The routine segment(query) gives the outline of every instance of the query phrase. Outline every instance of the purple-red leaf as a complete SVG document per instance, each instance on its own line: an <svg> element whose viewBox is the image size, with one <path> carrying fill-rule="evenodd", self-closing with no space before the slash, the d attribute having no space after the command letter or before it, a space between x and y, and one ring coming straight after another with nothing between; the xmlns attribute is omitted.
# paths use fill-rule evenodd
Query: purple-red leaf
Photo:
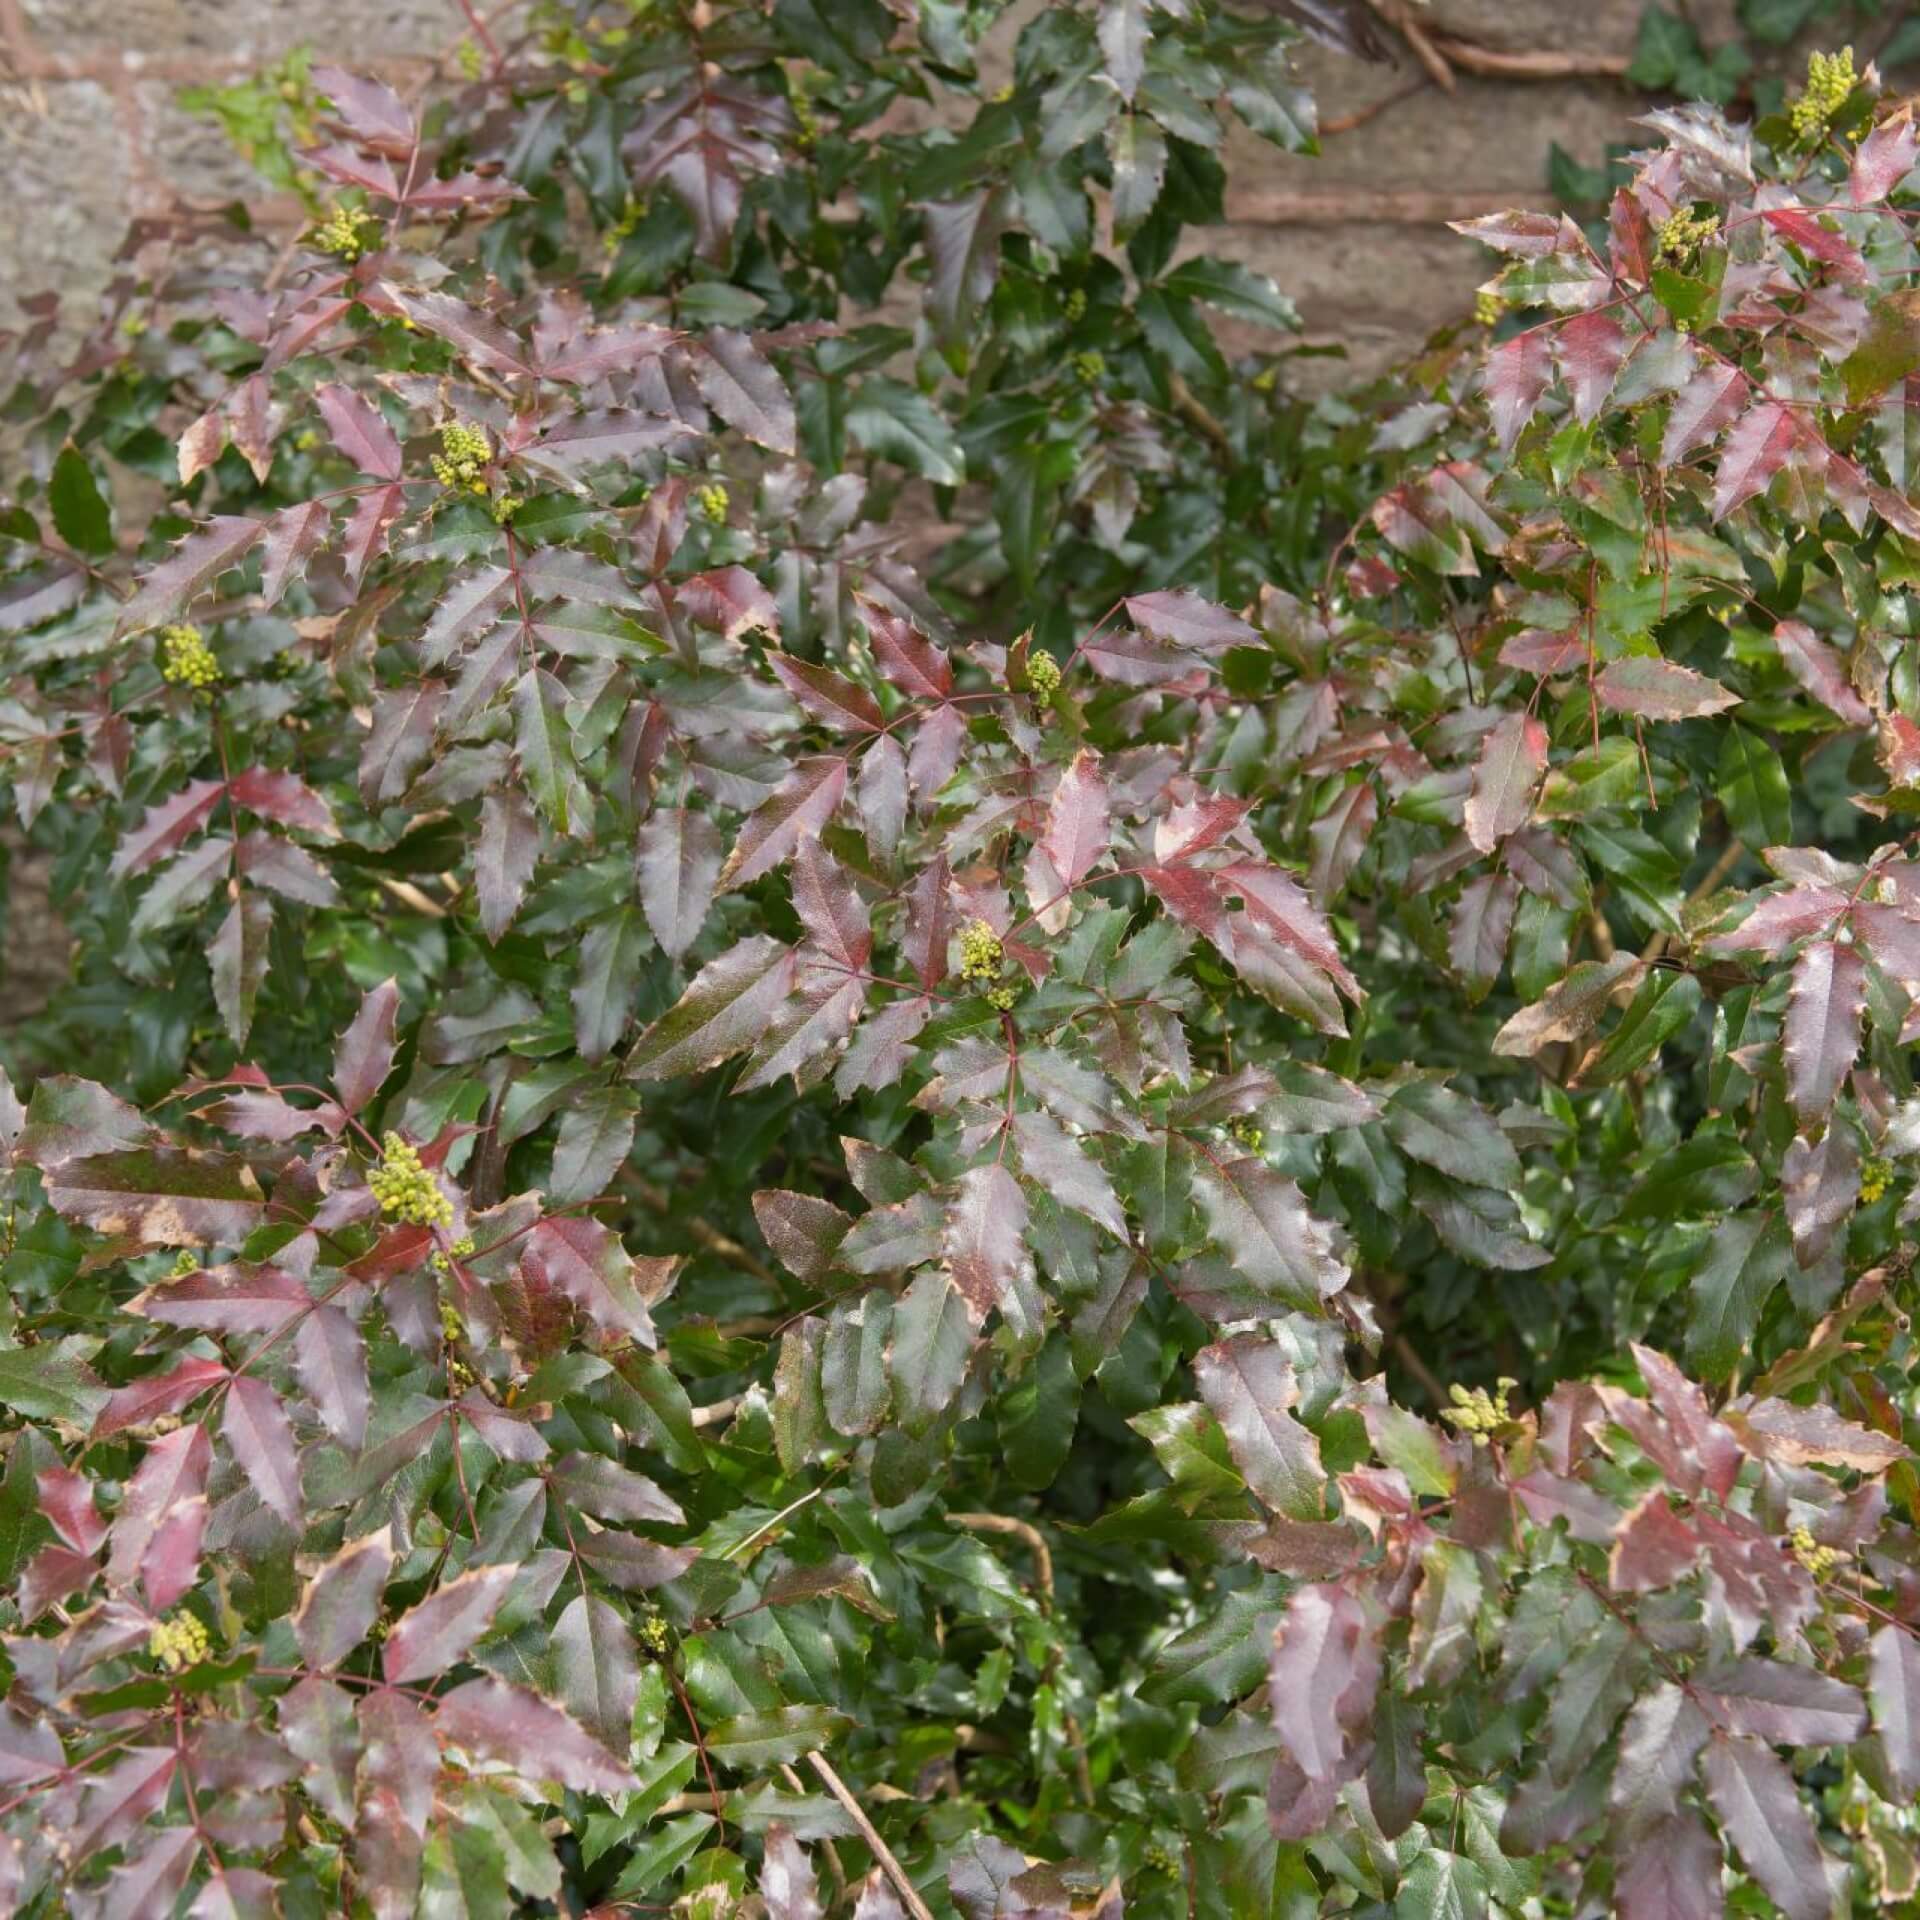
<svg viewBox="0 0 1920 1920"><path fill-rule="evenodd" d="M1232 1455L1251 1489L1277 1513L1299 1520L1324 1519L1326 1477L1316 1436L1290 1413L1300 1396L1292 1364L1277 1343L1254 1336L1242 1336L1206 1348L1194 1359L1195 1380L1203 1400L1219 1422Z"/></svg>
<svg viewBox="0 0 1920 1920"><path fill-rule="evenodd" d="M1862 1013L1866 996L1866 967L1859 948L1829 940L1812 942L1794 963L1781 1039L1789 1094L1802 1125L1814 1124L1826 1115L1859 1050Z"/></svg>
<svg viewBox="0 0 1920 1920"><path fill-rule="evenodd" d="M1174 589L1129 596L1124 603L1129 617L1141 633L1165 646L1183 648L1209 655L1218 655L1235 646L1258 646L1260 637L1243 618L1187 589Z"/></svg>
<svg viewBox="0 0 1920 1920"><path fill-rule="evenodd" d="M773 795L754 812L740 830L717 881L720 891L743 886L789 859L802 837L817 837L838 809L847 787L847 762L843 757L822 755L801 760Z"/></svg>
<svg viewBox="0 0 1920 1920"><path fill-rule="evenodd" d="M362 1643L380 1613L393 1560L390 1528L384 1527L344 1546L312 1578L290 1623L308 1667L319 1672L337 1664Z"/></svg>
<svg viewBox="0 0 1920 1920"><path fill-rule="evenodd" d="M1778 622L1772 635L1782 661L1804 690L1849 726L1872 727L1875 717L1852 685L1840 652L1804 622L1790 619Z"/></svg>
<svg viewBox="0 0 1920 1920"><path fill-rule="evenodd" d="M759 1040L776 1008L788 997L795 961L791 951L766 935L754 935L733 945L702 969L673 1008L639 1037L627 1058L626 1077L643 1080L674 1078L707 1070Z"/></svg>
<svg viewBox="0 0 1920 1920"><path fill-rule="evenodd" d="M1311 1312L1344 1288L1350 1275L1347 1264L1334 1250L1332 1228L1311 1212L1297 1183L1260 1159L1242 1157L1226 1160L1202 1159L1193 1169L1194 1190L1211 1235L1242 1275L1264 1296Z"/></svg>
<svg viewBox="0 0 1920 1920"><path fill-rule="evenodd" d="M719 417L747 438L777 454L791 456L796 450L794 406L777 371L747 335L725 328L715 328L702 335L692 361L694 376L702 397Z"/></svg>
<svg viewBox="0 0 1920 1920"><path fill-rule="evenodd" d="M1702 1762L1706 1792L1721 1826L1749 1873L1789 1920L1828 1920L1830 1905L1824 1860L1810 1815L1789 1769L1768 1747L1749 1737L1714 1738Z"/></svg>
<svg viewBox="0 0 1920 1920"><path fill-rule="evenodd" d="M338 836L338 827L330 804L303 780L289 772L253 768L244 769L234 777L228 790L234 803L257 815L289 827L331 838Z"/></svg>
<svg viewBox="0 0 1920 1920"><path fill-rule="evenodd" d="M1711 715L1739 703L1740 697L1710 678L1678 664L1650 656L1633 656L1609 662L1598 674L1595 689L1600 703L1611 710L1654 720L1677 720Z"/></svg>
<svg viewBox="0 0 1920 1920"><path fill-rule="evenodd" d="M1701 365L1671 404L1660 454L1661 465L1672 465L1695 449L1714 440L1739 417L1749 395L1748 381L1736 366L1717 360Z"/></svg>
<svg viewBox="0 0 1920 1920"><path fill-rule="evenodd" d="M143 872L178 849L204 825L228 789L223 781L196 780L165 800L151 805L138 825L120 841L109 871L123 877Z"/></svg>
<svg viewBox="0 0 1920 1920"><path fill-rule="evenodd" d="M1554 349L1572 401L1576 420L1585 425L1595 419L1613 387L1627 351L1627 336L1616 319L1603 310L1574 315L1555 330Z"/></svg>
<svg viewBox="0 0 1920 1920"><path fill-rule="evenodd" d="M788 1827L776 1822L767 1828L759 1885L768 1920L825 1920L812 1864Z"/></svg>
<svg viewBox="0 0 1920 1920"><path fill-rule="evenodd" d="M337 448L364 472L379 480L396 481L402 478L403 464L400 443L378 410L364 395L335 382L317 387L314 396Z"/></svg>
<svg viewBox="0 0 1920 1920"><path fill-rule="evenodd" d="M831 669L772 650L766 658L776 676L801 705L836 731L862 733L879 731L884 719L872 694Z"/></svg>
<svg viewBox="0 0 1920 1920"><path fill-rule="evenodd" d="M678 1256L654 1256L638 1259L628 1253L615 1233L598 1221L580 1216L557 1216L542 1220L528 1236L521 1263L531 1278L558 1291L576 1303L597 1325L651 1348L657 1343L647 1303L663 1295L682 1262Z"/></svg>
<svg viewBox="0 0 1920 1920"><path fill-rule="evenodd" d="M1915 165L1917 145L1910 107L1904 108L1871 130L1855 152L1850 170L1849 195L1855 208L1880 203L1906 176Z"/></svg>
<svg viewBox="0 0 1920 1920"><path fill-rule="evenodd" d="M803 840L793 862L793 903L797 915L815 947L837 966L855 974L864 968L873 945L868 912L846 870L828 854L817 840Z"/></svg>
<svg viewBox="0 0 1920 1920"><path fill-rule="evenodd" d="M511 926L538 865L543 842L543 830L529 802L517 788L489 792L482 804L479 838L474 853L476 890L482 927L489 941L498 942Z"/></svg>
<svg viewBox="0 0 1920 1920"><path fill-rule="evenodd" d="M1288 1758L1311 1782L1337 1779L1357 1734L1371 1716L1380 1677L1380 1653L1363 1604L1338 1584L1315 1584L1296 1589L1276 1630L1268 1668L1271 1717Z"/></svg>
<svg viewBox="0 0 1920 1920"><path fill-rule="evenodd" d="M1548 761L1548 736L1544 726L1525 712L1517 710L1508 713L1485 737L1473 771L1472 784L1464 809L1467 837L1480 852L1491 852L1500 842L1527 824L1535 793Z"/></svg>
<svg viewBox="0 0 1920 1920"><path fill-rule="evenodd" d="M1552 378L1551 347L1546 331L1536 327L1518 334L1491 350L1487 358L1485 387L1496 438L1503 451L1510 451L1536 410Z"/></svg>
<svg viewBox="0 0 1920 1920"><path fill-rule="evenodd" d="M1076 887L1107 854L1109 845L1108 794L1097 754L1082 749L1060 779L1050 802L1046 826L1040 842L1063 886Z"/></svg>
<svg viewBox="0 0 1920 1920"><path fill-rule="evenodd" d="M383 82L358 76L333 65L313 69L313 86L331 103L333 117L363 146L372 152L396 159L407 159L418 139L418 130L412 113L400 96Z"/></svg>
<svg viewBox="0 0 1920 1920"><path fill-rule="evenodd" d="M304 1522L304 1501L301 1487L298 1453L291 1424L277 1395L264 1381L252 1375L236 1374L230 1384L221 1430L235 1458L257 1495L290 1529L299 1532Z"/></svg>
<svg viewBox="0 0 1920 1920"><path fill-rule="evenodd" d="M318 1305L299 1325L292 1340L295 1375L312 1400L324 1426L343 1446L356 1453L364 1443L370 1407L370 1394L364 1341L353 1319L336 1305Z"/></svg>
<svg viewBox="0 0 1920 1920"><path fill-rule="evenodd" d="M462 1660L491 1624L519 1572L515 1565L504 1563L472 1568L444 1584L395 1622L383 1648L382 1670L388 1682L398 1685L435 1677Z"/></svg>
<svg viewBox="0 0 1920 1920"><path fill-rule="evenodd" d="M1890 1776L1900 1793L1910 1798L1920 1792L1920 1643L1902 1626L1892 1622L1878 1629L1869 1643L1868 1688L1873 1723Z"/></svg>
<svg viewBox="0 0 1920 1920"><path fill-rule="evenodd" d="M1769 399L1753 407L1734 424L1721 449L1712 495L1711 516L1717 522L1760 493L1783 468L1804 430L1793 408Z"/></svg>
<svg viewBox="0 0 1920 1920"><path fill-rule="evenodd" d="M609 1794L633 1789L638 1784L631 1772L596 1742L566 1712L526 1690L493 1678L469 1681L442 1697L434 1720L440 1736L479 1758L503 1762L531 1781L553 1781L580 1793Z"/></svg>
<svg viewBox="0 0 1920 1920"><path fill-rule="evenodd" d="M1019 1183L1003 1164L993 1163L963 1173L947 1215L944 1248L948 1271L968 1303L976 1324L1001 1303L1016 1285L1032 1276L1034 1262L1024 1246L1029 1206Z"/></svg>
<svg viewBox="0 0 1920 1920"><path fill-rule="evenodd" d="M710 911L725 853L721 834L709 815L677 807L655 809L639 828L636 857L639 902L660 949L677 960L692 947Z"/></svg>
<svg viewBox="0 0 1920 1920"><path fill-rule="evenodd" d="M391 1071L395 1053L395 1026L399 997L396 979L390 978L365 993L355 1017L336 1044L334 1063L334 1085L341 1104L349 1113L357 1114L369 1104Z"/></svg>
<svg viewBox="0 0 1920 1920"><path fill-rule="evenodd" d="M123 633L141 630L166 620L228 569L236 565L265 534L265 523L241 516L216 516L185 537L168 557L146 575L136 593L120 610L116 631Z"/></svg>
<svg viewBox="0 0 1920 1920"><path fill-rule="evenodd" d="M200 1149L148 1146L64 1160L46 1168L46 1196L56 1210L105 1234L125 1236L146 1246L175 1247L240 1244L262 1219L265 1201L251 1167L237 1156Z"/></svg>
<svg viewBox="0 0 1920 1920"><path fill-rule="evenodd" d="M1861 1736L1867 1728L1866 1702L1856 1688L1810 1667L1751 1656L1694 1672L1691 1684L1695 1699L1726 1729L1780 1746L1845 1746Z"/></svg>

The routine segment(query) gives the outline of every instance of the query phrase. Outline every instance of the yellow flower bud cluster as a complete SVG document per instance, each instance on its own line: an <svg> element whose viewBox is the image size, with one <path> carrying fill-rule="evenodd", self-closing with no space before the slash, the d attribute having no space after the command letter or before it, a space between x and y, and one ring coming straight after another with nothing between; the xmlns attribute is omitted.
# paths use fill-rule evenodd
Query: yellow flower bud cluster
<svg viewBox="0 0 1920 1920"><path fill-rule="evenodd" d="M1471 1436L1476 1446L1483 1447L1488 1444L1488 1437L1510 1423L1512 1418L1508 1403L1509 1393L1519 1383L1509 1376L1497 1380L1495 1393L1490 1396L1485 1388L1476 1387L1470 1391L1456 1384L1449 1387L1449 1397L1453 1404L1441 1410L1440 1417L1451 1424L1460 1432Z"/></svg>
<svg viewBox="0 0 1920 1920"><path fill-rule="evenodd" d="M403 1140L397 1132L388 1131L383 1138L383 1162L370 1173L367 1182L385 1216L405 1224L444 1228L452 1219L452 1204L440 1189L431 1171L425 1168L417 1149Z"/></svg>
<svg viewBox="0 0 1920 1920"><path fill-rule="evenodd" d="M466 1235L455 1241L445 1250L435 1250L429 1263L435 1272L446 1273L453 1263L471 1256L477 1250L474 1236ZM450 1337L460 1330L455 1309L448 1307L443 1309L443 1320L448 1323Z"/></svg>
<svg viewBox="0 0 1920 1920"><path fill-rule="evenodd" d="M169 684L186 686L196 691L204 691L219 683L221 672L217 658L206 644L198 627L183 623L165 626L160 630L161 668L163 679Z"/></svg>
<svg viewBox="0 0 1920 1920"><path fill-rule="evenodd" d="M974 919L960 932L961 978L974 982L985 982L997 977L1004 958L1002 942L989 923L982 919Z"/></svg>
<svg viewBox="0 0 1920 1920"><path fill-rule="evenodd" d="M1805 1525L1794 1528L1789 1538L1790 1547L1796 1559L1816 1579L1824 1578L1849 1556L1837 1549L1819 1544Z"/></svg>
<svg viewBox="0 0 1920 1920"><path fill-rule="evenodd" d="M455 51L455 61L463 76L470 81L479 79L484 69L484 57L481 49L474 39L463 37Z"/></svg>
<svg viewBox="0 0 1920 1920"><path fill-rule="evenodd" d="M1029 685L1036 699L1044 703L1050 702L1062 683L1062 672L1058 663L1051 654L1037 650L1029 652L1026 667L1026 673Z"/></svg>
<svg viewBox="0 0 1920 1920"><path fill-rule="evenodd" d="M1142 1858L1144 1866L1149 1870L1177 1879L1181 1872L1181 1864L1177 1854L1157 1840L1149 1842L1143 1850Z"/></svg>
<svg viewBox="0 0 1920 1920"><path fill-rule="evenodd" d="M669 1650L671 1635L666 1619L657 1613L651 1613L636 1625L636 1638L643 1651L656 1656L664 1655Z"/></svg>
<svg viewBox="0 0 1920 1920"><path fill-rule="evenodd" d="M332 255L349 264L358 260L377 243L380 222L364 209L341 205L333 208L324 222L309 230L307 240L316 250Z"/></svg>
<svg viewBox="0 0 1920 1920"><path fill-rule="evenodd" d="M178 1252L174 1263L165 1277L170 1280L178 1280L199 1270L199 1255L192 1249L182 1248Z"/></svg>
<svg viewBox="0 0 1920 1920"><path fill-rule="evenodd" d="M208 1657L212 1646L207 1630L200 1620L189 1612L181 1611L168 1620L156 1622L149 1633L148 1653L170 1672L178 1672L199 1664Z"/></svg>
<svg viewBox="0 0 1920 1920"><path fill-rule="evenodd" d="M1253 1152L1259 1152L1264 1144L1264 1130L1248 1116L1242 1115L1234 1118L1230 1124L1229 1130L1233 1138Z"/></svg>
<svg viewBox="0 0 1920 1920"><path fill-rule="evenodd" d="M986 921L976 918L960 932L961 979L982 986L983 997L989 1005L1002 1012L1011 1008L1017 995L1012 985L997 983L1004 956L1001 940Z"/></svg>
<svg viewBox="0 0 1920 1920"><path fill-rule="evenodd" d="M1659 255L1664 259L1684 262L1718 233L1720 224L1717 214L1697 215L1687 209L1678 209L1658 225L1655 236Z"/></svg>
<svg viewBox="0 0 1920 1920"><path fill-rule="evenodd" d="M1073 288L1067 293L1064 303L1064 317L1069 325L1078 324L1084 317L1087 310L1087 296L1082 288Z"/></svg>
<svg viewBox="0 0 1920 1920"><path fill-rule="evenodd" d="M482 470L492 457L491 443L484 431L466 422L454 420L441 427L442 453L432 457L431 466L436 478L446 487L484 493L487 489Z"/></svg>
<svg viewBox="0 0 1920 1920"><path fill-rule="evenodd" d="M1810 53L1807 85L1789 113L1794 136L1804 144L1813 144L1823 139L1833 118L1843 108L1857 81L1852 46L1830 55L1817 51Z"/></svg>
<svg viewBox="0 0 1920 1920"><path fill-rule="evenodd" d="M700 485L694 492L695 503L705 519L714 526L726 525L730 502L729 490L723 483L711 482Z"/></svg>
<svg viewBox="0 0 1920 1920"><path fill-rule="evenodd" d="M1883 1197L1891 1181L1892 1167L1884 1158L1875 1157L1866 1161L1862 1169L1859 1198L1862 1205L1872 1205Z"/></svg>
<svg viewBox="0 0 1920 1920"><path fill-rule="evenodd" d="M1481 289L1476 296L1474 315L1477 325L1490 329L1496 325L1504 310L1504 302L1499 293L1491 289Z"/></svg>
<svg viewBox="0 0 1920 1920"><path fill-rule="evenodd" d="M602 239L603 248L608 255L617 254L627 238L633 233L648 210L648 202L630 195L625 202L620 216L607 230Z"/></svg>
<svg viewBox="0 0 1920 1920"><path fill-rule="evenodd" d="M1082 383L1089 386L1097 385L1105 375L1106 365L1103 354L1096 350L1077 351L1071 358L1071 363L1077 376Z"/></svg>

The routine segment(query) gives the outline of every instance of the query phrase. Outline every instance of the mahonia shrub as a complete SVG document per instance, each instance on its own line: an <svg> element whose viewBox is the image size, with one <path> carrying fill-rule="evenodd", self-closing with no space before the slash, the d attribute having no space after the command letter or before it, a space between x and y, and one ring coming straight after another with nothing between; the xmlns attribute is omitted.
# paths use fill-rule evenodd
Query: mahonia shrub
<svg viewBox="0 0 1920 1920"><path fill-rule="evenodd" d="M1471 228L1511 262L1402 378L1316 403L1290 393L1284 295L1182 235L1221 217L1228 124L1305 152L1313 113L1284 64L1295 23L1366 46L1338 7L1054 6L978 54L993 8L695 4L614 26L562 9L429 102L304 61L217 101L314 215L259 271L156 239L73 361L49 374L50 307L16 344L0 769L76 939L73 983L12 1040L0 1484L0 1889L28 1914L1138 1916L1837 1913L1912 1902L1920 1760L1911 1309L1920 880L1903 823L1920 789L1908 455L1916 134L1849 56L1824 56L1777 119L1669 108L1601 228L1516 212Z"/></svg>

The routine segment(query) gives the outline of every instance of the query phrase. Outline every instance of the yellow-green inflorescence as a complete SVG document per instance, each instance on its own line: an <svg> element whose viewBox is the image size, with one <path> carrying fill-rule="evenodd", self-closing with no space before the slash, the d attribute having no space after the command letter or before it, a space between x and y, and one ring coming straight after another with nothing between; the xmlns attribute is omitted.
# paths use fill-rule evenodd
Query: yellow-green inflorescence
<svg viewBox="0 0 1920 1920"><path fill-rule="evenodd" d="M1892 1177L1892 1168L1889 1161L1875 1156L1862 1165L1859 1197L1861 1204L1871 1206L1884 1197Z"/></svg>
<svg viewBox="0 0 1920 1920"><path fill-rule="evenodd" d="M199 1270L199 1256L194 1249L184 1248L178 1251L173 1265L169 1270L166 1278L170 1280L178 1280Z"/></svg>
<svg viewBox="0 0 1920 1920"><path fill-rule="evenodd" d="M1853 49L1849 46L1832 55L1816 51L1810 53L1808 79L1805 89L1789 111L1793 133L1800 142L1811 145L1824 138L1831 123L1849 97L1857 81Z"/></svg>
<svg viewBox="0 0 1920 1920"><path fill-rule="evenodd" d="M726 486L718 481L699 485L694 491L694 500L703 517L713 526L722 526L726 524L730 503L730 496Z"/></svg>
<svg viewBox="0 0 1920 1920"><path fill-rule="evenodd" d="M1456 1384L1449 1387L1450 1406L1441 1410L1440 1416L1462 1433L1471 1436L1476 1446L1485 1447L1491 1435L1509 1424L1513 1418L1508 1405L1508 1395L1518 1383L1513 1378L1503 1377L1497 1381L1495 1393L1490 1396L1485 1388L1478 1387L1468 1390Z"/></svg>
<svg viewBox="0 0 1920 1920"><path fill-rule="evenodd" d="M1498 291L1488 288L1484 288L1477 292L1474 311L1477 324L1490 329L1497 324L1504 310L1505 303Z"/></svg>
<svg viewBox="0 0 1920 1920"><path fill-rule="evenodd" d="M183 1611L166 1620L156 1622L151 1629L148 1646L149 1655L171 1672L178 1672L204 1662L211 1650L210 1638L204 1624L191 1613Z"/></svg>
<svg viewBox="0 0 1920 1920"><path fill-rule="evenodd" d="M482 472L492 456L491 444L484 430L463 421L453 419L441 427L442 453L432 457L431 466L436 477L445 487L483 493L488 489Z"/></svg>
<svg viewBox="0 0 1920 1920"><path fill-rule="evenodd" d="M1103 354L1096 350L1081 350L1072 355L1071 362L1076 375L1083 384L1090 386L1097 385L1105 377L1106 365Z"/></svg>
<svg viewBox="0 0 1920 1920"><path fill-rule="evenodd" d="M1683 263L1719 233L1719 217L1714 213L1696 214L1689 209L1678 209L1658 225L1655 235L1660 258Z"/></svg>
<svg viewBox="0 0 1920 1920"><path fill-rule="evenodd" d="M383 1138L383 1161L369 1173L368 1183L385 1217L404 1224L443 1228L452 1222L452 1205L422 1161L417 1149L390 1130Z"/></svg>
<svg viewBox="0 0 1920 1920"><path fill-rule="evenodd" d="M1016 997L1015 988L998 980L1005 954L1000 938L984 919L975 919L962 929L960 935L960 978L982 988L982 996L989 1005L1002 1012L1011 1008Z"/></svg>
<svg viewBox="0 0 1920 1920"><path fill-rule="evenodd" d="M471 1256L477 1250L474 1236L466 1235L455 1241L445 1250L436 1250L431 1257L430 1264L435 1272L446 1273L453 1263ZM458 1331L457 1324L453 1330Z"/></svg>
<svg viewBox="0 0 1920 1920"><path fill-rule="evenodd" d="M222 674L217 658L206 644L199 627L180 623L164 626L159 633L161 674L168 684L185 686L197 691L206 691L219 682Z"/></svg>
<svg viewBox="0 0 1920 1920"><path fill-rule="evenodd" d="M1051 654L1038 650L1030 652L1026 665L1028 683L1036 699L1043 703L1050 702L1062 683L1062 671L1057 661Z"/></svg>
<svg viewBox="0 0 1920 1920"><path fill-rule="evenodd" d="M1789 1544L1795 1557L1811 1576L1817 1579L1824 1578L1849 1556L1838 1549L1818 1543L1808 1528L1803 1525L1795 1528L1790 1535Z"/></svg>
<svg viewBox="0 0 1920 1920"><path fill-rule="evenodd" d="M361 208L336 205L325 220L308 231L307 240L316 250L332 255L349 264L358 260L378 243L379 221L372 214Z"/></svg>
<svg viewBox="0 0 1920 1920"><path fill-rule="evenodd" d="M643 1651L656 1656L664 1654L671 1644L670 1630L663 1616L653 1612L636 1625L636 1637Z"/></svg>

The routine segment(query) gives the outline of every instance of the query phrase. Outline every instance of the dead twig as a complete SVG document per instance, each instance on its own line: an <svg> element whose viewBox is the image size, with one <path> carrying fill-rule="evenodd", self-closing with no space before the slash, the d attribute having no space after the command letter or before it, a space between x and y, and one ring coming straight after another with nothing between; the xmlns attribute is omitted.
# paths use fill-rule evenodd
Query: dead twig
<svg viewBox="0 0 1920 1920"><path fill-rule="evenodd" d="M1424 74L1369 105L1320 121L1317 131L1322 138L1335 137L1355 130L1425 90L1432 82Z"/></svg>
<svg viewBox="0 0 1920 1920"><path fill-rule="evenodd" d="M1373 10L1405 39L1415 56L1436 84L1449 94L1457 90L1457 78L1447 60L1440 52L1428 29L1417 20L1405 0L1369 0Z"/></svg>
<svg viewBox="0 0 1920 1920"><path fill-rule="evenodd" d="M934 1916L895 1857L844 1782L818 1750L807 1755L809 1763L854 1823L876 1861L886 1873L914 1920L934 1920Z"/></svg>
<svg viewBox="0 0 1920 1920"><path fill-rule="evenodd" d="M1036 1527L1015 1517L991 1513L949 1513L946 1517L949 1525L979 1533L995 1533L1017 1537L1027 1546L1034 1560L1036 1582L1042 1594L1045 1607L1051 1611L1054 1590L1052 1558L1048 1544Z"/></svg>
<svg viewBox="0 0 1920 1920"><path fill-rule="evenodd" d="M1517 80L1551 80L1586 77L1624 78L1632 61L1629 55L1540 49L1509 51L1492 49L1450 34L1434 33L1430 36L1433 47L1451 66L1480 77Z"/></svg>

